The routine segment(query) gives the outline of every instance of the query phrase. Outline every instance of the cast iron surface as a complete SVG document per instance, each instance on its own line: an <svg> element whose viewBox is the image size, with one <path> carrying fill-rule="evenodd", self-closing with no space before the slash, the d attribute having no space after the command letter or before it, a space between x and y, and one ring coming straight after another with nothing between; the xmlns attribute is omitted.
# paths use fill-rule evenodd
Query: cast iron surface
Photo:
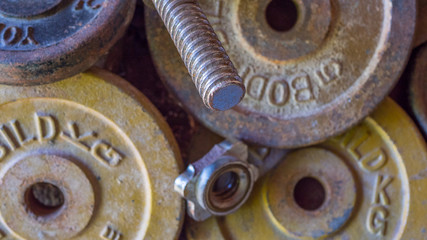
<svg viewBox="0 0 427 240"><path fill-rule="evenodd" d="M358 6L345 1L316 1L315 5L307 1L297 1L302 13L294 28L287 32L275 32L265 21L265 9L268 5L269 1L218 1L203 0L201 3L225 47L233 62L244 80L247 91L246 96L237 107L223 113L216 113L205 109L197 100L198 96L177 54L172 53L173 45L157 14L152 10L146 12L147 28L152 55L160 76L190 112L194 115L206 126L222 136L238 138L247 142L274 147L297 147L316 143L342 132L357 123L371 112L391 90L399 78L411 49L415 23L415 1L363 1Z"/></svg>
<svg viewBox="0 0 427 240"><path fill-rule="evenodd" d="M132 18L136 0L50 0L22 1L5 0L0 2L0 83L19 85L33 85L47 83L70 77L87 69L91 66L116 43L124 33Z"/></svg>
<svg viewBox="0 0 427 240"><path fill-rule="evenodd" d="M180 103L170 94L162 83L154 67L148 47L147 38L145 31L144 14L144 5L138 2L134 18L126 34L116 47L111 50L107 60L107 64L106 68L120 75L129 81L148 97L160 111L170 125L179 145L184 160L188 163L193 160L201 158L207 152L217 143L221 142L223 138L211 132L200 125L190 114L185 111ZM409 113L408 92L407 92L410 75L409 67L402 76L397 85L392 92L391 97L396 101ZM191 141L196 141L200 142L197 149L191 149ZM180 240L187 239L182 234ZM414 60L411 60L409 66L413 65Z"/></svg>

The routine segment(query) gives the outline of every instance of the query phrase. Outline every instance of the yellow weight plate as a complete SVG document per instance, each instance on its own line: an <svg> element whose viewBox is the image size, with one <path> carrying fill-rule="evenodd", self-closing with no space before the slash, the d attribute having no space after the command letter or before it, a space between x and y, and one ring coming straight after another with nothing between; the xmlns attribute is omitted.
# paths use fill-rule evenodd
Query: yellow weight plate
<svg viewBox="0 0 427 240"><path fill-rule="evenodd" d="M177 238L183 219L183 203L178 194L173 192L172 187L182 165L177 145L169 128L158 112L146 98L123 79L102 70L96 69L56 83L32 87L0 86L0 217L0 235L6 239L104 239L108 240L137 239L170 239Z"/></svg>
<svg viewBox="0 0 427 240"><path fill-rule="evenodd" d="M427 152L425 143L415 125L402 109L391 100L387 98L373 114L357 126L340 136L318 145L293 151L270 173L258 182L248 202L237 212L225 217L212 218L203 223L189 222L186 231L188 239L345 239L427 239L427 209L425 205L427 201Z"/></svg>

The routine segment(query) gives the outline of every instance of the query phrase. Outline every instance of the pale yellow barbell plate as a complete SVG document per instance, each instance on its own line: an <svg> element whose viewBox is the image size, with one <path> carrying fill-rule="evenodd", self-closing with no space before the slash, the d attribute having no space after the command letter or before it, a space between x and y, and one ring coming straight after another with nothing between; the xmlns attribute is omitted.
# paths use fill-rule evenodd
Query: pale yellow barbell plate
<svg viewBox="0 0 427 240"><path fill-rule="evenodd" d="M412 240L427 239L427 155L425 142L413 122L403 110L390 99L386 99L373 114L357 126L340 136L315 146L296 150L289 154L278 167L258 182L248 202L237 212L226 217L212 218L203 223L188 222L186 232L188 239L288 239L399 239ZM319 181L325 189L325 200L321 206L313 210L304 210L294 199L294 190L297 182L304 177L310 177Z"/></svg>
<svg viewBox="0 0 427 240"><path fill-rule="evenodd" d="M6 239L104 239L109 240L138 239L177 239L183 220L183 201L173 190L173 182L183 168L177 145L169 128L153 105L140 93L123 79L98 68L65 80L50 84L30 87L0 86L0 233ZM26 197L26 193L31 185L38 182L48 182L58 187L64 195L65 201L62 207L48 214L36 214L34 203Z"/></svg>

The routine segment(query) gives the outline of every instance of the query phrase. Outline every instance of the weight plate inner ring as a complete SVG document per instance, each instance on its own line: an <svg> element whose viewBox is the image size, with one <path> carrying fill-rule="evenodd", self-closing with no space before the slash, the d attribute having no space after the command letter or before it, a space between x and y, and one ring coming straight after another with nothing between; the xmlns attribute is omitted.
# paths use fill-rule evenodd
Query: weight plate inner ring
<svg viewBox="0 0 427 240"><path fill-rule="evenodd" d="M1 0L0 5L0 83L14 85L32 85L43 84L68 78L86 70L91 66L115 44L124 33L133 15L136 0L37 0L33 1L19 0Z"/></svg>
<svg viewBox="0 0 427 240"><path fill-rule="evenodd" d="M427 186L427 150L425 141L410 117L395 103L390 99L386 99L372 114L359 124L341 135L314 146L297 149L286 155L280 164L256 183L253 193L246 203L236 212L224 217L211 218L204 222L192 222L186 224L188 239L226 239L230 236L236 239L344 239L423 239L427 228L425 221L419 221L425 218L427 197L425 193Z"/></svg>
<svg viewBox="0 0 427 240"><path fill-rule="evenodd" d="M174 47L162 23L153 10L146 10L147 29L151 52L160 77L191 112L204 124L215 132L225 137L233 137L252 143L273 147L295 147L316 143L342 132L369 114L382 99L386 96L400 76L410 50L415 26L415 1L393 1L387 0L363 1L356 4L344 0L338 1L319 0L313 1L300 0L292 2L296 16L290 29L286 29L274 23L274 9L281 9L270 5L276 2L263 0L248 1L201 0L200 4L207 14L210 21L245 83L246 89L246 96L238 106L229 111L218 113L207 110L199 100L197 93L178 55L173 51ZM284 13L293 7L283 8Z"/></svg>
<svg viewBox="0 0 427 240"><path fill-rule="evenodd" d="M16 239L146 239L155 236L164 239L171 239L177 236L181 227L184 212L182 199L172 191L168 191L178 175L182 165L177 146L170 129L152 104L139 92L124 80L103 70L95 69L62 81L36 86L16 86L0 85L0 193L0 217L0 238Z"/></svg>

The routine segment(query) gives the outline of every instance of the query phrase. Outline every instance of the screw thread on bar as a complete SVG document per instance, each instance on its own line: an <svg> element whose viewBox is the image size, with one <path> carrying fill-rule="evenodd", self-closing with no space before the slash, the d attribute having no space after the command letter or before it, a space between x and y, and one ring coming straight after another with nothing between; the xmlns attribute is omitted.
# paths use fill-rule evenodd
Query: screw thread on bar
<svg viewBox="0 0 427 240"><path fill-rule="evenodd" d="M218 110L226 110L238 104L245 94L245 88L240 77L205 15L198 4L196 0L152 0L184 62L195 85L206 106L211 109Z"/></svg>

